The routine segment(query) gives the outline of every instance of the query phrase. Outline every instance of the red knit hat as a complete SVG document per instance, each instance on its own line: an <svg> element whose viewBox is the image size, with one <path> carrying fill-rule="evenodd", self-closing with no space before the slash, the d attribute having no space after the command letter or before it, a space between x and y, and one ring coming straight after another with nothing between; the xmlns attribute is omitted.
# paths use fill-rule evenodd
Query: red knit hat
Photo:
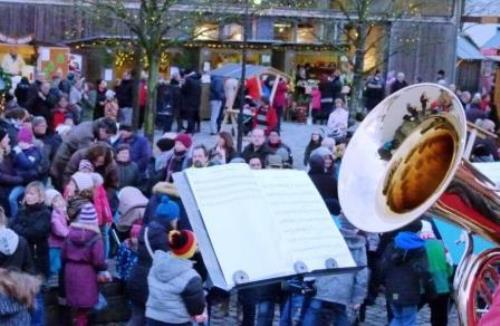
<svg viewBox="0 0 500 326"><path fill-rule="evenodd" d="M192 138L187 134L179 134L175 139L176 143L178 141L182 143L187 149L191 147L192 143Z"/></svg>
<svg viewBox="0 0 500 326"><path fill-rule="evenodd" d="M197 242L194 233L188 230L184 230L178 231L175 230L170 232L168 237L169 241L169 246L171 250L172 254L178 257L187 259L191 258L194 254L197 248Z"/></svg>

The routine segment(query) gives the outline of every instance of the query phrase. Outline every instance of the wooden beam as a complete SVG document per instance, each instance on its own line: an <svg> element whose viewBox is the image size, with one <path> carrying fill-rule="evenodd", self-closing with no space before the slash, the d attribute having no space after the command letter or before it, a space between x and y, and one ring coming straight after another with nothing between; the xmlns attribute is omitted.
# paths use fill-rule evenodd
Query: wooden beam
<svg viewBox="0 0 500 326"><path fill-rule="evenodd" d="M500 17L498 16L462 16L462 20L460 20L464 23L468 23L487 24L500 24Z"/></svg>

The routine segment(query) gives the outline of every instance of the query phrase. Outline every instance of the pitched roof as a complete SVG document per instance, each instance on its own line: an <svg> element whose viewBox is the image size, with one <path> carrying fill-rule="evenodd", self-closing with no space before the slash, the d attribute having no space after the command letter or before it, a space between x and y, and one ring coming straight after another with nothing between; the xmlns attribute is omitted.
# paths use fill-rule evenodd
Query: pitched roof
<svg viewBox="0 0 500 326"><path fill-rule="evenodd" d="M483 45L482 48L489 48L500 49L500 28L499 28L494 36Z"/></svg>
<svg viewBox="0 0 500 326"><path fill-rule="evenodd" d="M481 60L485 59L483 55L481 54L479 50L471 40L464 36L460 35L458 36L457 45L457 56L459 59L466 60Z"/></svg>

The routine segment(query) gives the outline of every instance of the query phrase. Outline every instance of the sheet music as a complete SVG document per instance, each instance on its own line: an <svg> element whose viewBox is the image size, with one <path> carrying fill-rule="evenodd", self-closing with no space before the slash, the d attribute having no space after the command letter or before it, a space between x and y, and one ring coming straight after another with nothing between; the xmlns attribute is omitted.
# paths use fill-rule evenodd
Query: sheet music
<svg viewBox="0 0 500 326"><path fill-rule="evenodd" d="M329 258L334 258L339 267L354 267L355 265L349 250L341 234L323 202L322 198L307 174L303 171L291 170L261 170L253 172L276 221L277 229L280 234L279 239L284 242L280 245L286 249L288 254L287 264L293 264L299 260L305 263L309 271L325 269L325 261Z"/></svg>
<svg viewBox="0 0 500 326"><path fill-rule="evenodd" d="M202 169L189 169L185 171L196 200L217 257L222 258L219 262L225 278L230 286L234 286L233 279L233 274L238 271L243 271L249 276L250 280L260 280L269 278L269 266L273 266L274 270L282 271L288 269L282 257L286 256L276 244L276 238L268 235L276 228L272 225L274 221L259 188L248 166L244 164L232 164Z"/></svg>
<svg viewBox="0 0 500 326"><path fill-rule="evenodd" d="M252 171L246 164L229 164L201 169L187 169L185 173L195 198L212 245L227 283L230 287L234 286L233 274L238 271L244 271L249 277L250 282L296 274L294 264L298 261L304 262L309 271L326 269L326 259L333 258L339 267L354 267L355 264L343 239L316 189L305 172L289 170L274 170Z"/></svg>

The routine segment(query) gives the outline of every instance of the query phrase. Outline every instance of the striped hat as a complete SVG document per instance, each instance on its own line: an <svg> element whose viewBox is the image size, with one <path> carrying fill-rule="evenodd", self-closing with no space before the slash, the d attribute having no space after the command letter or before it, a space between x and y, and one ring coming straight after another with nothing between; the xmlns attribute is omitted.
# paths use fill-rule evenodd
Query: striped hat
<svg viewBox="0 0 500 326"><path fill-rule="evenodd" d="M194 233L188 230L180 230L182 231L172 230L168 236L169 244L172 254L180 258L190 259L194 255L197 248L197 242Z"/></svg>
<svg viewBox="0 0 500 326"><path fill-rule="evenodd" d="M86 225L91 226L98 226L98 223L97 214L93 204L89 203L85 203L81 208L77 218L77 223Z"/></svg>

